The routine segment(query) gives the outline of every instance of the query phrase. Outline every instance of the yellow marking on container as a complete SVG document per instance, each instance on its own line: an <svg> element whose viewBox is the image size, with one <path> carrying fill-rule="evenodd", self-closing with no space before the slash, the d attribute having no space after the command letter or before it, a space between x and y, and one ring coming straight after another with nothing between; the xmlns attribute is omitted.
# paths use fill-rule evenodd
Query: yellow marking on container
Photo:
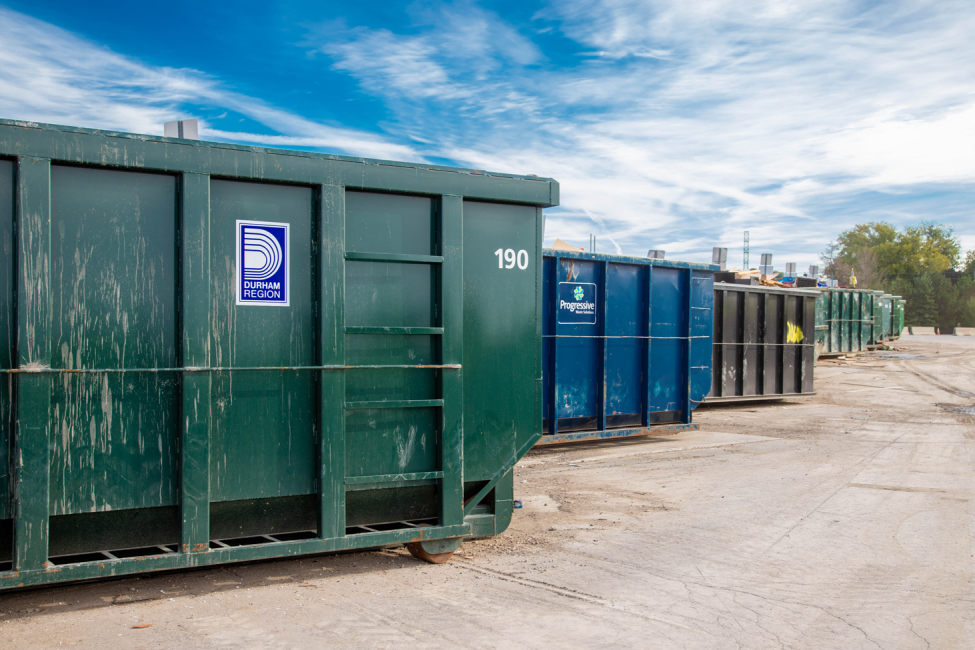
<svg viewBox="0 0 975 650"><path fill-rule="evenodd" d="M803 339L803 333L800 327L792 323L787 323L787 343L801 343Z"/></svg>

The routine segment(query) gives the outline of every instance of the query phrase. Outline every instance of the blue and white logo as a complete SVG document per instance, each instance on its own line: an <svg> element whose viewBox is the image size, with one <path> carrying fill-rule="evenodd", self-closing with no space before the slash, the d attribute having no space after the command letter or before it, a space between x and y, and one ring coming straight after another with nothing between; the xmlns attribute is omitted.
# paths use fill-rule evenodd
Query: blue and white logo
<svg viewBox="0 0 975 650"><path fill-rule="evenodd" d="M289 224L255 221L237 220L236 225L237 279L237 305L258 305L289 306L289 291Z"/></svg>
<svg viewBox="0 0 975 650"><path fill-rule="evenodd" d="M597 320L596 283L560 282L558 286L558 296L559 300L558 313L558 324L586 325L595 325Z"/></svg>

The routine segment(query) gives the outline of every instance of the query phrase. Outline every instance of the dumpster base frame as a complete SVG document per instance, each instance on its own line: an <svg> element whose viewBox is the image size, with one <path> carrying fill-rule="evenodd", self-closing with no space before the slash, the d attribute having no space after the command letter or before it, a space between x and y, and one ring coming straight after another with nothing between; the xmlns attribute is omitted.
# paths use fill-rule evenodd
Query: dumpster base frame
<svg viewBox="0 0 975 650"><path fill-rule="evenodd" d="M700 425L696 423L671 423L645 427L614 429L595 431L580 431L568 433L545 434L535 443L535 447L570 443L638 437L652 435L661 435L674 434L687 431L695 431L700 429Z"/></svg>
<svg viewBox="0 0 975 650"><path fill-rule="evenodd" d="M806 398L816 396L816 392L808 393L794 393L761 395L733 396L709 397L703 402L703 405L718 403L751 402L756 401L775 401L785 399Z"/></svg>
<svg viewBox="0 0 975 650"><path fill-rule="evenodd" d="M55 585L64 586L77 581L136 575L152 572L210 566L232 563L302 557L348 550L365 550L384 546L473 536L471 523L450 526L435 526L356 534L326 539L320 538L233 547L215 548L197 552L184 553L180 552L56 565L48 562L46 568L26 571L9 570L0 572L0 589L13 589L37 586Z"/></svg>

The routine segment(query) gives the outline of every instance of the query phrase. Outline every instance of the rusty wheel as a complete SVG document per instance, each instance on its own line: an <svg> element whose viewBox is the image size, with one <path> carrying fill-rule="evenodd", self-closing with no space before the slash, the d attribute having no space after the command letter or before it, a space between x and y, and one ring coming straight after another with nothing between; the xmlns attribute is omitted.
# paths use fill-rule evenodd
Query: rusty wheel
<svg viewBox="0 0 975 650"><path fill-rule="evenodd" d="M453 555L454 551L438 553L430 553L425 550L420 542L415 542L411 543L407 543L406 546L410 553L417 558L435 564L442 564L448 562Z"/></svg>
<svg viewBox="0 0 975 650"><path fill-rule="evenodd" d="M455 551L459 549L463 541L462 537L451 538L410 542L406 544L407 548L412 555L417 558L435 564L442 564L448 562Z"/></svg>

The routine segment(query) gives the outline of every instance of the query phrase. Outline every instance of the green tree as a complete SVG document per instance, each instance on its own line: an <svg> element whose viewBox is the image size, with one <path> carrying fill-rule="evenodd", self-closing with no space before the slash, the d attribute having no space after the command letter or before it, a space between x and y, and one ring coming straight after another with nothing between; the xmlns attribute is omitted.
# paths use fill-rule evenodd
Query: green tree
<svg viewBox="0 0 975 650"><path fill-rule="evenodd" d="M975 279L975 250L969 250L966 254L962 263L963 267L963 271L968 278Z"/></svg>
<svg viewBox="0 0 975 650"><path fill-rule="evenodd" d="M899 230L887 222L872 222L855 226L841 233L822 256L827 267L843 285L851 268L857 274L859 288L882 289L894 295L901 295L906 301L905 324L915 326L937 326L948 332L955 326L975 326L975 251L970 251L962 258L961 246L952 226L933 222L925 222ZM965 271L963 277L954 282L942 273L947 270L963 267Z"/></svg>
<svg viewBox="0 0 975 650"><path fill-rule="evenodd" d="M961 247L952 226L931 222L926 222L900 230L885 222L872 222L858 225L840 234L831 249L823 253L824 262L829 258L837 269L852 269L860 274L869 275L872 281L882 285L899 279L912 280L929 272L940 272L958 267L960 260Z"/></svg>
<svg viewBox="0 0 975 650"><path fill-rule="evenodd" d="M938 325L938 308L933 295L932 277L929 273L910 280L902 279L894 282L889 289L896 295L900 295L906 300L905 311L905 326L924 326L929 327Z"/></svg>

